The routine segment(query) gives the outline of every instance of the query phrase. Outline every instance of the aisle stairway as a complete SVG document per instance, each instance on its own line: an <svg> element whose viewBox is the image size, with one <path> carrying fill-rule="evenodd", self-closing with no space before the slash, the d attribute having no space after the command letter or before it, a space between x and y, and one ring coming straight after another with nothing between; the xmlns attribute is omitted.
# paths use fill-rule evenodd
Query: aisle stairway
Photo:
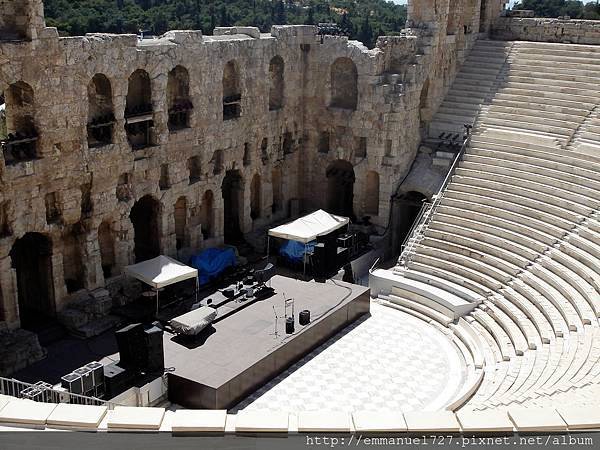
<svg viewBox="0 0 600 450"><path fill-rule="evenodd" d="M376 294L387 301L419 305L419 313L427 315L427 310L441 311L431 304L438 298L459 298L473 306L468 313L447 315L449 328L460 327L462 335L469 333L474 338L463 341L471 354L482 355L482 362L470 371L484 373L469 399L450 405L451 408L484 409L517 404L547 406L564 399L563 393L572 392L575 399L583 398L577 392L600 388L600 90L600 47L560 44L479 41L430 126L430 137L443 130L458 130L467 120L476 119L472 139L449 183L435 203L428 221L419 227L420 232L392 271L372 273ZM422 289L419 295L408 297L396 294L408 291L413 280L435 287L435 295ZM381 282L385 277L391 284Z"/></svg>

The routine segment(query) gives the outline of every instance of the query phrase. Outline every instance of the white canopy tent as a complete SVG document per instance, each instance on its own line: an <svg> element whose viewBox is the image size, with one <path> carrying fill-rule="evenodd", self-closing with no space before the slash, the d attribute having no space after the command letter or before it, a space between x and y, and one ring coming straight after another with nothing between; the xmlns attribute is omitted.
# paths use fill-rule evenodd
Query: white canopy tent
<svg viewBox="0 0 600 450"><path fill-rule="evenodd" d="M198 293L198 270L167 256L161 255L149 260L132 265L126 266L124 270L126 274L135 278L150 286L156 292L157 312L158 314L158 300L159 290L164 287L170 285L189 279L196 278L196 298Z"/></svg>
<svg viewBox="0 0 600 450"><path fill-rule="evenodd" d="M317 211L286 224L277 227L269 230L268 234L267 255L269 255L270 247L270 236L274 237L301 242L305 244L304 268L305 273L306 259L306 252L307 244L317 239L317 237L326 235L336 230L349 225L349 218L344 217L331 214L323 210L317 210Z"/></svg>

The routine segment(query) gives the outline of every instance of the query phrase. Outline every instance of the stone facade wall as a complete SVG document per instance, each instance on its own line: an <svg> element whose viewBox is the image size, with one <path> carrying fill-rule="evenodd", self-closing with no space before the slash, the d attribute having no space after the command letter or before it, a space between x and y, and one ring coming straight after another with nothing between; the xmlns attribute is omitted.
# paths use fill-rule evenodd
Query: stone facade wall
<svg viewBox="0 0 600 450"><path fill-rule="evenodd" d="M353 211L358 218L368 214L382 234L389 224L391 196L410 169L426 126L451 84L456 73L479 34L481 5L479 0L415 0L409 3L409 26L402 36L380 38L374 50L342 37L318 36L315 26L275 26L269 35L250 27L220 28L210 38L197 31L172 31L159 38L140 41L133 35L91 35L59 39L57 31L40 23L41 0L29 0L25 40L0 40L0 92L25 84L32 90L24 107L37 133L36 157L26 161L0 160L0 236L0 318L13 328L20 325L14 248L21 238L37 232L49 242L50 301L54 311L61 311L72 298L66 278L79 274L83 288L91 291L105 286L109 275L118 275L124 266L134 262L134 227L129 216L136 202L149 196L157 205L159 252L182 258L196 250L224 243L224 201L221 188L227 172L236 169L241 177L238 202L241 232L254 232L293 214L327 206L327 169L338 160L351 164L354 172ZM126 133L129 78L137 69L147 72L151 89L151 143L133 150ZM110 93L94 111L112 107L114 122L111 143L89 146L90 101L91 81L98 73L110 83ZM169 101L178 94L169 88L169 73L178 66L178 79L189 79L189 103L193 105L185 127L169 128ZM238 102L239 119L223 120L223 70L231 61L238 72L239 96L226 101ZM332 103L332 85L339 74L347 84L356 79L354 107ZM282 105L278 110L268 99L273 90L271 62L283 60ZM103 270L101 247L112 246L110 274ZM183 245L179 248L175 217L185 218ZM334 66L341 60L348 73L335 74ZM212 210L207 211L207 197L213 196ZM445 32L450 19L453 32ZM251 182L259 174L260 184Z"/></svg>
<svg viewBox="0 0 600 450"><path fill-rule="evenodd" d="M491 37L500 40L516 40L559 43L584 44L596 45L600 44L600 21L582 20L538 18L499 17L494 23L491 32Z"/></svg>

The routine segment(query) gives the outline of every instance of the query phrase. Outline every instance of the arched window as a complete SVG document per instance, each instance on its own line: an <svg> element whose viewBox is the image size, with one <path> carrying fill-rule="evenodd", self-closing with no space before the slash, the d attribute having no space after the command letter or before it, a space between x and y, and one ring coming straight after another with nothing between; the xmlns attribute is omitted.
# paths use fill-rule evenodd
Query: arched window
<svg viewBox="0 0 600 450"><path fill-rule="evenodd" d="M153 125L153 115L151 83L149 74L145 71L140 69L135 71L129 78L125 115L127 137L133 149L144 148L152 143L151 129Z"/></svg>
<svg viewBox="0 0 600 450"><path fill-rule="evenodd" d="M377 216L379 213L379 193L380 185L379 174L374 171L369 171L366 176L365 193L365 214Z"/></svg>
<svg viewBox="0 0 600 450"><path fill-rule="evenodd" d="M330 80L331 84L331 107L352 110L356 110L358 101L358 76L357 69L353 61L348 58L337 58L331 66Z"/></svg>
<svg viewBox="0 0 600 450"><path fill-rule="evenodd" d="M284 104L284 61L280 56L276 56L271 59L269 67L270 82L269 101L269 110L277 110L282 108Z"/></svg>
<svg viewBox="0 0 600 450"><path fill-rule="evenodd" d="M234 61L229 61L225 66L223 72L222 84L223 86L223 120L229 120L239 118L241 114L241 92L239 74L237 63Z"/></svg>
<svg viewBox="0 0 600 450"><path fill-rule="evenodd" d="M168 76L167 97L169 112L169 118L168 125L170 130L173 131L189 127L189 119L193 105L190 98L189 89L189 73L183 66L177 66L170 71Z"/></svg>
<svg viewBox="0 0 600 450"><path fill-rule="evenodd" d="M31 86L23 81L20 81L10 85L4 93L5 107L4 115L5 119L4 130L0 130L0 139L3 141L3 151L6 164L11 164L23 161L31 160L37 158L37 144L38 136L34 120L35 113L34 92ZM2 131L4 131L5 136L1 135Z"/></svg>
<svg viewBox="0 0 600 450"><path fill-rule="evenodd" d="M115 120L113 109L112 91L111 84L107 77L102 74L96 74L92 79L88 85L88 124L87 128L88 142L88 147L95 147L112 143L113 127Z"/></svg>

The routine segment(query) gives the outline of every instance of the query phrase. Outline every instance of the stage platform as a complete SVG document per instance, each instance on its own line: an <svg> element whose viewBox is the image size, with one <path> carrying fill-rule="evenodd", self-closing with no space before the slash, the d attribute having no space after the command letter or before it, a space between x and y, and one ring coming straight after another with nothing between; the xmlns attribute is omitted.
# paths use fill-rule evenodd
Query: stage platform
<svg viewBox="0 0 600 450"><path fill-rule="evenodd" d="M276 295L252 304L214 324L191 341L165 332L164 339L165 367L170 368L168 383L170 401L188 408L205 409L225 409L235 405L245 397L343 328L368 312L370 303L369 291L366 287L330 280L325 283L306 282L277 275L269 283L275 289ZM284 307L284 298L295 298L295 334L285 334ZM298 324L298 313L306 309L311 311L311 323L305 327ZM278 336L274 336L275 324L273 306L280 317L278 321Z"/></svg>

